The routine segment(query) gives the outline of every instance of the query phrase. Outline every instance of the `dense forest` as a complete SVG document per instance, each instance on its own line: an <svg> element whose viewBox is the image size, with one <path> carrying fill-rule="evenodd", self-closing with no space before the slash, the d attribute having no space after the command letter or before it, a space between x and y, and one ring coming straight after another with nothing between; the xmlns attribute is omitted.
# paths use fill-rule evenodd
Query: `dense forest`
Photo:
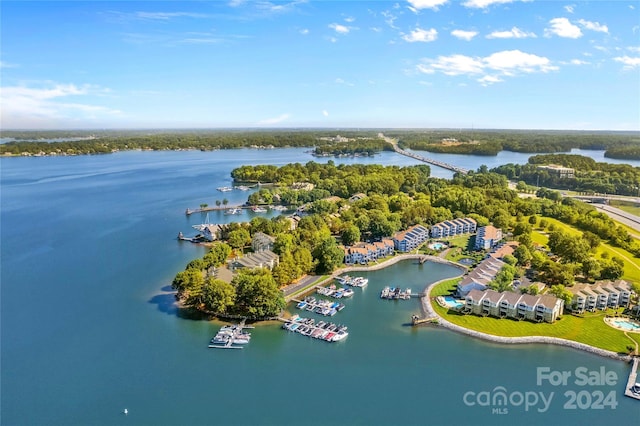
<svg viewBox="0 0 640 426"><path fill-rule="evenodd" d="M495 155L502 150L526 153L544 153L567 152L575 148L597 150L606 150L608 158L632 158L624 154L629 153L637 155L640 151L640 135L636 132L577 132L541 131L477 130L473 131L465 130L437 130L411 131L386 131L385 135L398 139L400 147L433 152L482 155Z"/></svg>
<svg viewBox="0 0 640 426"><path fill-rule="evenodd" d="M640 195L640 168L624 164L599 163L588 157L577 155L561 154L533 155L525 165L509 164L502 165L492 170L507 177L509 180L526 182L526 184L564 190L571 190L583 193L615 194L619 195L636 196ZM539 165L554 164L575 169L575 178L565 178L559 177L547 170L538 168Z"/></svg>
<svg viewBox="0 0 640 426"><path fill-rule="evenodd" d="M490 223L511 233L520 244L513 257L518 273L532 272L531 278L555 286L571 286L575 281L590 282L599 279L614 279L622 277L624 262L615 256L596 258L594 253L602 240L625 249L640 258L640 245L609 217L587 204L563 197L558 191L539 189L537 198L521 198L510 188L504 175L484 170L463 175L457 173L451 181L429 177L429 168L425 166L406 167L370 165L335 165L330 161L326 165L313 162L281 166L243 166L232 171L234 178L248 181L268 178L273 184L250 195L255 202L271 201L305 208L294 229L290 229L290 220L282 216L269 219L257 217L247 223L230 225L224 236L231 250L244 251L257 231L275 237L274 252L280 256L280 263L271 271L263 270L250 277L235 278L230 285L217 282L206 273L213 260L219 260L221 248L215 248L217 254L205 255L203 263L188 264L187 270L195 268L198 273L179 273L174 283L187 305L198 306L207 311L250 315L273 314L281 304L272 288L285 286L307 273L324 274L331 272L344 263L344 254L341 246L379 240L416 224L430 225L453 218L472 217L482 226ZM241 307L235 301L246 280L253 283L261 295L270 294L275 298L266 303L264 297L257 299L264 305L257 306L245 295ZM549 245L553 253L542 250L532 241L531 233L535 224L550 235ZM553 228L544 218L555 218L580 230L579 235L570 235ZM313 183L313 188L298 189L294 183ZM556 287L560 295L564 287ZM359 193L357 199L349 197Z"/></svg>
<svg viewBox="0 0 640 426"><path fill-rule="evenodd" d="M530 153L567 152L574 148L606 150L606 157L640 159L640 135L636 132L574 132L494 130L457 130L335 129L245 130L138 130L84 131L3 131L1 137L10 140L0 146L0 155L71 155L108 153L124 150L183 150L188 149L207 150L252 147L314 147L316 155L347 155L352 154L371 155L389 148L378 137L379 132L398 140L400 147L435 152L477 155L494 155L503 150Z"/></svg>

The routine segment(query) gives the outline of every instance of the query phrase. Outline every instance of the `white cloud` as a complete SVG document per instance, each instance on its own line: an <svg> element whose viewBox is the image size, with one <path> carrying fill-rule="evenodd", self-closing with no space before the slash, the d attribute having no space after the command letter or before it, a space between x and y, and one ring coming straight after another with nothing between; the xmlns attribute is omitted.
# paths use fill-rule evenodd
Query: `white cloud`
<svg viewBox="0 0 640 426"><path fill-rule="evenodd" d="M262 120L258 122L258 124L263 125L269 125L282 123L290 118L290 114L286 113L284 113L279 116L272 118Z"/></svg>
<svg viewBox="0 0 640 426"><path fill-rule="evenodd" d="M570 64L575 65L587 65L591 63L589 62L578 59L574 59L570 61Z"/></svg>
<svg viewBox="0 0 640 426"><path fill-rule="evenodd" d="M480 82L483 86L488 86L495 83L501 82L504 81L500 78L494 75L486 75L476 81Z"/></svg>
<svg viewBox="0 0 640 426"><path fill-rule="evenodd" d="M433 28L426 30L419 28L417 28L410 33L411 34L406 34L402 37L405 41L410 42L434 42L437 38L437 30Z"/></svg>
<svg viewBox="0 0 640 426"><path fill-rule="evenodd" d="M300 32L300 34L304 35L308 35L310 31L309 30L309 29L304 28L306 29L302 29L298 32Z"/></svg>
<svg viewBox="0 0 640 426"><path fill-rule="evenodd" d="M385 19L385 23L390 27L394 29L399 29L397 28L399 27L395 26L395 22L398 18L398 16L397 16L392 13L388 11L384 11L380 13L384 18Z"/></svg>
<svg viewBox="0 0 640 426"><path fill-rule="evenodd" d="M471 8L484 9L491 6L495 4L504 4L511 3L517 0L468 0L462 4L464 7Z"/></svg>
<svg viewBox="0 0 640 426"><path fill-rule="evenodd" d="M605 25L603 25L598 22L594 22L583 20L585 19L581 19L577 21L584 29L600 32L607 33L608 35L608 27Z"/></svg>
<svg viewBox="0 0 640 426"><path fill-rule="evenodd" d="M518 50L505 51L497 52L485 58L484 61L488 68L501 71L506 75L510 75L515 72L522 72L526 73L539 72L547 72L553 70L557 70L557 67L551 65L548 58L522 52Z"/></svg>
<svg viewBox="0 0 640 426"><path fill-rule="evenodd" d="M579 27L573 24L566 18L555 18L549 21L550 26L552 27L545 29L545 35L547 36L556 35L560 37L569 38L578 38L583 35Z"/></svg>
<svg viewBox="0 0 640 426"><path fill-rule="evenodd" d="M430 9L437 10L441 6L447 3L449 0L408 0L408 2L415 10L426 9Z"/></svg>
<svg viewBox="0 0 640 426"><path fill-rule="evenodd" d="M497 52L485 57L472 57L458 54L449 56L440 56L436 59L426 59L416 67L420 73L431 74L438 72L451 76L464 75L470 76L483 75L478 81L484 85L492 84L503 81L501 77L513 76L521 74L540 72L547 72L557 70L557 66L552 65L548 58L522 52L518 50Z"/></svg>
<svg viewBox="0 0 640 426"><path fill-rule="evenodd" d="M630 46L626 48L628 49L626 50L632 51L630 52L640 53L640 46Z"/></svg>
<svg viewBox="0 0 640 426"><path fill-rule="evenodd" d="M345 22L350 23L354 22L355 20L355 18L351 17L346 17L344 18Z"/></svg>
<svg viewBox="0 0 640 426"><path fill-rule="evenodd" d="M640 68L640 57L631 57L624 55L626 56L620 57L616 57L615 56L614 61L622 63L624 65L623 69L626 70L632 70L636 68Z"/></svg>
<svg viewBox="0 0 640 426"><path fill-rule="evenodd" d="M491 39L497 38L500 39L514 38L518 39L523 38L534 38L537 36L531 32L528 33L514 26L511 30L501 31L495 31L485 37Z"/></svg>
<svg viewBox="0 0 640 426"><path fill-rule="evenodd" d="M20 67L16 64L9 63L1 61L0 61L0 69L7 68L15 68Z"/></svg>
<svg viewBox="0 0 640 426"><path fill-rule="evenodd" d="M449 56L440 56L435 60L428 60L423 64L418 65L418 70L424 73L431 74L437 71L452 76L468 74L479 74L483 72L484 65L481 58L474 58L464 55L457 54Z"/></svg>
<svg viewBox="0 0 640 426"><path fill-rule="evenodd" d="M479 33L476 31L456 30L453 30L450 34L457 38L468 41L472 40Z"/></svg>
<svg viewBox="0 0 640 426"><path fill-rule="evenodd" d="M322 113L322 114L324 117L328 117L329 116L329 112L327 110L323 110Z"/></svg>
<svg viewBox="0 0 640 426"><path fill-rule="evenodd" d="M572 5L568 5L564 6L564 9L569 13L573 14L575 9L575 5L573 3Z"/></svg>
<svg viewBox="0 0 640 426"><path fill-rule="evenodd" d="M342 34L348 34L350 31L350 27L335 23L331 23L333 24L329 24L328 27L336 31L337 33Z"/></svg>
<svg viewBox="0 0 640 426"><path fill-rule="evenodd" d="M72 84L62 84L50 82L46 82L37 87L15 86L0 88L0 97L3 101L0 105L0 115L2 119L2 127L9 128L29 127L33 128L51 126L68 126L67 123L96 118L96 116L111 116L121 114L121 112L107 107L87 103L69 102L61 101L64 99L99 95L109 92L109 89L101 88L97 86L87 85L79 86Z"/></svg>

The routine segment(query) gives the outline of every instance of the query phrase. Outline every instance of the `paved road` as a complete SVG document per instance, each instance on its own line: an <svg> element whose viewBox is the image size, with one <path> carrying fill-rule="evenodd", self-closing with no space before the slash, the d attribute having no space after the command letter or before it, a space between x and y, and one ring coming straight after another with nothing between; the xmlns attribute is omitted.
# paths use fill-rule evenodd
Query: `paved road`
<svg viewBox="0 0 640 426"><path fill-rule="evenodd" d="M594 207L603 212L609 216L613 219L622 223L630 227L639 233L640 233L640 217L634 215L617 208L606 205L597 204L593 204ZM640 235L636 234L634 235L636 238L640 238Z"/></svg>

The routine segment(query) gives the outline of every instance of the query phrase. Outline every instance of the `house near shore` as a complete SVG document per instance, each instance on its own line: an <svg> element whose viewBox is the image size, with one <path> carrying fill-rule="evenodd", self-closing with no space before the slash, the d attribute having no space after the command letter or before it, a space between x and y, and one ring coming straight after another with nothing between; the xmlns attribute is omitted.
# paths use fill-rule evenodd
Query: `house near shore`
<svg viewBox="0 0 640 426"><path fill-rule="evenodd" d="M214 241L219 239L222 229L221 225L215 224L206 224L201 227L201 231L202 235L206 240L210 241Z"/></svg>
<svg viewBox="0 0 640 426"><path fill-rule="evenodd" d="M487 289L489 284L496 276L505 264L502 260L491 257L488 257L478 264L473 270L463 277L457 286L456 293L459 297L464 298L473 290L483 291Z"/></svg>
<svg viewBox="0 0 640 426"><path fill-rule="evenodd" d="M498 292L490 289L482 291L482 290L473 289L466 296L463 312L486 316L491 316L501 318L510 318L514 319L553 323L563 314L564 306L563 300L551 295L538 295L520 294L508 291L504 292Z"/></svg>
<svg viewBox="0 0 640 426"><path fill-rule="evenodd" d="M496 246L503 237L502 230L491 225L487 225L479 228L478 229L476 236L475 244L474 248L477 250L487 250L491 249Z"/></svg>
<svg viewBox="0 0 640 426"><path fill-rule="evenodd" d="M344 260L345 264L365 264L388 256L394 254L394 242L390 239L383 239L382 241L370 243L359 243L352 246L342 248L344 251Z"/></svg>
<svg viewBox="0 0 640 426"><path fill-rule="evenodd" d="M614 308L619 307L628 307L630 303L632 292L630 284L623 280L617 280L615 281L598 281L593 284L577 284L567 288L573 295L572 303L570 308L574 312L582 313L586 311L593 312L606 309L610 307Z"/></svg>
<svg viewBox="0 0 640 426"><path fill-rule="evenodd" d="M471 218L458 218L456 219L450 220L438 223L432 226L430 232L431 238L445 238L475 232L477 227L477 222Z"/></svg>
<svg viewBox="0 0 640 426"><path fill-rule="evenodd" d="M239 269L244 269L267 268L271 270L279 263L279 256L270 250L263 250L261 251L247 254L241 257L235 258L228 262L228 266L231 271L234 272Z"/></svg>
<svg viewBox="0 0 640 426"><path fill-rule="evenodd" d="M392 238L395 249L401 252L409 252L419 247L429 239L429 229L421 225L414 225L406 230L395 233Z"/></svg>
<svg viewBox="0 0 640 426"><path fill-rule="evenodd" d="M257 252L265 250L272 250L275 240L275 238L266 234L262 232L258 232L253 235L251 242L251 246L254 252Z"/></svg>

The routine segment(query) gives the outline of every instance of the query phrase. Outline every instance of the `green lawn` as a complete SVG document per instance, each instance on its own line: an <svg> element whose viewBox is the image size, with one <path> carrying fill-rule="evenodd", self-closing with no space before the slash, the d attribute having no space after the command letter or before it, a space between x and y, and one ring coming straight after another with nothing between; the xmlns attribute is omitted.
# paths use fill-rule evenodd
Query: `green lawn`
<svg viewBox="0 0 640 426"><path fill-rule="evenodd" d="M597 251L596 256L600 257L602 253L607 252L611 256L615 256L621 258L625 264L622 278L629 281L640 282L640 259L636 258L630 253L625 250L610 245L603 241ZM547 218L545 216L545 220L554 225L556 229L572 235L581 235L582 232L574 228L555 219ZM548 241L548 236L538 231L532 231L532 241L533 241L542 245L546 245Z"/></svg>
<svg viewBox="0 0 640 426"><path fill-rule="evenodd" d="M498 336L510 337L529 336L543 336L556 337L576 341L600 348L616 352L627 353L627 346L636 343L640 344L640 334L629 333L632 339L628 338L624 333L609 326L604 322L605 312L586 313L583 318L566 314L553 324L545 323L535 323L527 321L519 321L508 319L501 319L471 315L463 315L457 312L440 307L437 303L432 301L432 305L437 313L447 320L462 327ZM432 297L449 293L455 286L455 280L450 280L437 285L431 292ZM612 315L613 310L607 312Z"/></svg>

